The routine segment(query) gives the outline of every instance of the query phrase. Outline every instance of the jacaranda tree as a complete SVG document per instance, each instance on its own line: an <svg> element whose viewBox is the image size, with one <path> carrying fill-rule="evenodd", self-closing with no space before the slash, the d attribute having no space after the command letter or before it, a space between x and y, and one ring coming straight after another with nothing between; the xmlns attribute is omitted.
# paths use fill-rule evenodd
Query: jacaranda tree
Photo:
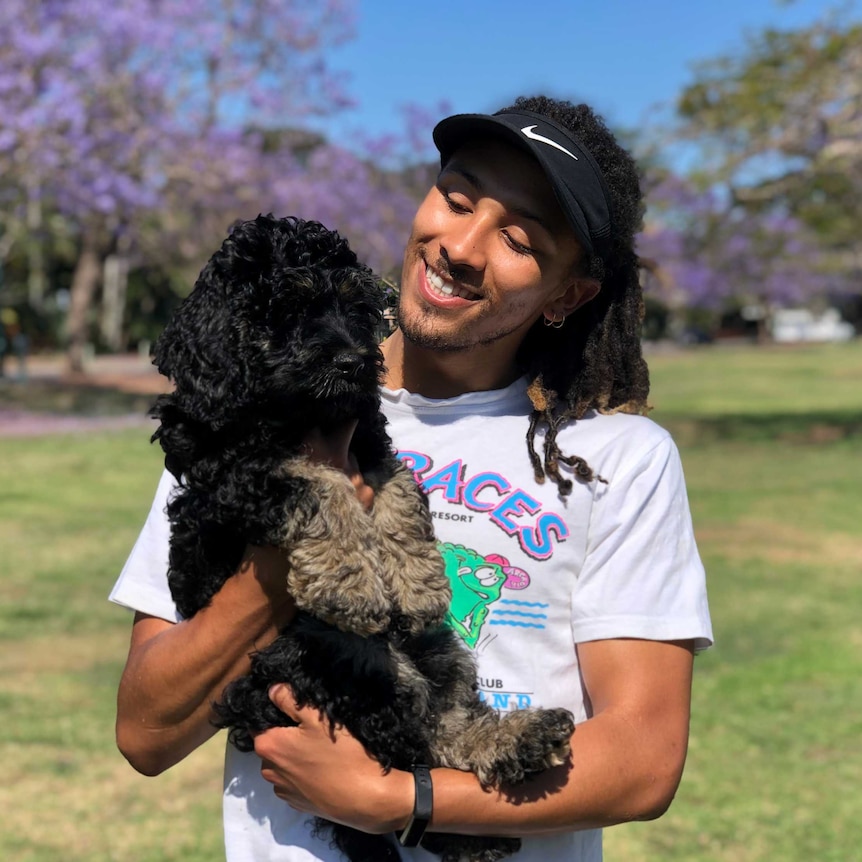
<svg viewBox="0 0 862 862"><path fill-rule="evenodd" d="M793 30L767 29L749 36L741 51L700 64L693 83L682 92L678 101L679 135L699 151L699 183L720 193L723 211L733 213L715 229L736 235L732 248L759 250L762 255L775 255L778 259L747 265L740 276L762 283L765 293L800 297L827 287L837 291L862 291L862 127L862 22L852 20L845 9L828 13L810 26Z"/></svg>
<svg viewBox="0 0 862 862"><path fill-rule="evenodd" d="M0 202L0 255L27 248L31 302L38 305L46 291L41 251L59 225L75 244L77 260L71 282L67 322L70 367L79 371L94 319L94 300L102 283L105 309L116 319L122 312L123 275L131 265L187 266L191 273L220 241L232 221L267 211L318 218L344 231L374 266L391 266L411 206L408 195L387 176L347 149L333 147L301 130L308 117L334 112L349 104L345 79L327 70L326 49L351 35L353 9L348 0L326 0L313 4L297 0L199 0L5 0L0 6L0 173L4 177Z"/></svg>
<svg viewBox="0 0 862 862"><path fill-rule="evenodd" d="M716 311L744 306L755 308L761 327L761 335L766 336L774 309L806 303L840 286L840 278L823 270L819 245L810 229L798 219L780 211L752 211L728 200L720 186L701 190L691 181L668 174L650 190L647 227L640 239L639 251L652 275L652 289L670 309L696 308Z"/></svg>

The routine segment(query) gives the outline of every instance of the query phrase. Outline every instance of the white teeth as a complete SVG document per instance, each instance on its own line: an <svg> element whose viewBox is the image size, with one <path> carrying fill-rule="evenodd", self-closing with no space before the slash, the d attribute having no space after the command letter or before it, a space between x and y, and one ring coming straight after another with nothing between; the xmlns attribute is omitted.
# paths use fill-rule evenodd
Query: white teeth
<svg viewBox="0 0 862 862"><path fill-rule="evenodd" d="M449 297L454 296L469 299L475 298L472 294L446 281L437 273L430 268L426 266L426 278L433 291L443 296Z"/></svg>
<svg viewBox="0 0 862 862"><path fill-rule="evenodd" d="M444 293L446 295L451 295L453 291L451 285L444 282L444 280L435 272L429 268L426 268L427 277L429 282L436 291Z"/></svg>

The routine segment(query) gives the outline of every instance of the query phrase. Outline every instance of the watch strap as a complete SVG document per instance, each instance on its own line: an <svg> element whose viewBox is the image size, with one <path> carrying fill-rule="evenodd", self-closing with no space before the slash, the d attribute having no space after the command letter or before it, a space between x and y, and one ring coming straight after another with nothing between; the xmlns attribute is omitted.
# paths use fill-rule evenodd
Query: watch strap
<svg viewBox="0 0 862 862"><path fill-rule="evenodd" d="M431 819L433 811L433 789L430 770L427 766L420 765L413 768L415 792L413 813L409 822L398 838L400 844L405 847L416 847L420 842Z"/></svg>

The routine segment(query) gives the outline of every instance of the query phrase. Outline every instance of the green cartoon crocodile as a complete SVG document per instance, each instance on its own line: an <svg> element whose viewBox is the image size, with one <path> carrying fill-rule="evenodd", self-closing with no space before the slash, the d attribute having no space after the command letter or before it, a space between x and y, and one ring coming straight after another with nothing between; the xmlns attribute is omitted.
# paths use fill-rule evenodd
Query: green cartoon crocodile
<svg viewBox="0 0 862 862"><path fill-rule="evenodd" d="M521 589L529 583L529 576L521 570L510 567L506 559L496 554L484 556L462 545L441 542L439 547L445 562L446 572L452 587L452 600L446 621L463 639L468 646L474 649L479 639L482 627L489 613L489 606L500 598L504 585L516 589Z"/></svg>

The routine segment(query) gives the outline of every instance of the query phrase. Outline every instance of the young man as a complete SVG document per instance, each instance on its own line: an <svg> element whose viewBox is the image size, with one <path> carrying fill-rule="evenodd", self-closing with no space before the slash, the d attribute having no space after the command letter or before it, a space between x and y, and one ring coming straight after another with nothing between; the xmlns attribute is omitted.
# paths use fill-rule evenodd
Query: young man
<svg viewBox="0 0 862 862"><path fill-rule="evenodd" d="M434 769L432 831L522 836L521 860L600 860L602 825L660 816L670 803L682 773L687 744L693 652L712 642L703 573L694 544L679 457L668 435L645 417L648 380L638 337L641 302L634 242L643 210L635 165L589 108L540 98L521 101L495 115L450 117L434 129L443 171L417 212L404 258L398 330L384 345L387 370L383 403L395 445L427 489L453 590L451 622L477 656L482 694L499 709L566 705L577 717L570 761L517 788L485 793L471 774ZM163 479L147 524L111 597L138 611L118 702L118 744L133 765L148 775L167 769L212 735L209 706L227 682L247 669L249 652L269 642L292 613L278 551L251 547L241 570L202 613L179 622L166 586L167 529L162 512L171 481ZM414 776L382 770L345 731L331 731L313 710L297 710L286 687L277 687L270 696L300 724L258 736L255 756L226 750L225 827L228 860L335 860L337 854L307 832L309 811L374 833L404 829L415 810ZM315 440L316 456L345 468L366 500L370 493L349 462L346 439ZM403 850L404 859L434 858L420 850Z"/></svg>

